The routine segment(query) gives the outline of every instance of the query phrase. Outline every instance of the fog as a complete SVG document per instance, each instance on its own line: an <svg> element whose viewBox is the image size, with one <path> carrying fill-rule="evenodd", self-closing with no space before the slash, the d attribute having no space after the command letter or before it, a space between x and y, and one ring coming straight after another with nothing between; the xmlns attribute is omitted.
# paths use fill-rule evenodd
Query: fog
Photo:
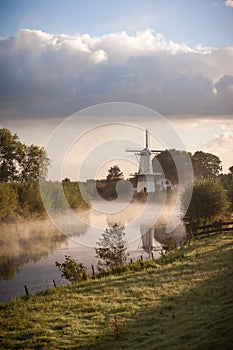
<svg viewBox="0 0 233 350"><path fill-rule="evenodd" d="M167 233L167 225L173 215L177 196L171 196L168 202L153 203L105 201L97 201L92 203L92 208L85 211L74 212L72 217L68 214L59 215L55 218L27 221L0 225L0 243L1 247L0 254L0 302L5 302L16 296L22 295L24 291L23 287L25 282L33 293L52 286L53 278L60 283L65 283L55 265L55 261L63 262L66 254L80 261L90 270L92 264L96 266L95 247L105 229L111 227L115 224L125 227L125 236L127 243L129 255L129 259L138 260L141 254L145 259L149 258L152 251L155 258L159 257L162 247L161 242L171 236L178 244L182 244L185 237L185 231L183 225L176 220L173 231ZM58 226L64 230L59 230Z"/></svg>
<svg viewBox="0 0 233 350"><path fill-rule="evenodd" d="M174 210L174 206L176 201L176 196L170 197L169 203L160 202L156 204L152 203L132 202L98 201L92 203L92 208L88 210L79 212L74 212L72 217L68 214L59 215L55 218L40 220L26 221L17 223L5 224L1 224L1 228L0 242L1 246L0 257L0 278L12 278L14 274L21 266L30 262L34 262L47 255L54 250L68 246L68 241L67 237L75 244L85 247L94 248L97 242L106 228L110 228L115 224L125 227L126 239L128 243L129 250L136 250L140 245L140 241L143 235L151 228L155 228L155 238L161 241L170 236L181 242L185 234L184 228L181 223L179 225L179 212L175 217L176 222L173 230L169 233L166 232L166 228ZM59 226L62 230L58 230Z"/></svg>
<svg viewBox="0 0 233 350"><path fill-rule="evenodd" d="M135 245L140 240L142 235L150 228L155 228L159 238L163 237L163 239L172 236L176 239L182 238L185 234L180 217L180 209L179 194L170 194L167 199L166 193L161 193L156 200L154 196L149 197L139 202L135 200L129 202L122 200L107 201L103 199L91 202L91 209L85 211L77 212L70 210L66 210L61 214L54 214L51 210L50 218L55 226L68 237L80 245L94 248L97 242L106 228L110 228L115 224L125 227L126 239L130 249L135 249Z"/></svg>
<svg viewBox="0 0 233 350"><path fill-rule="evenodd" d="M0 253L0 279L10 279L19 271L22 266L31 262L39 261L42 257L46 257L49 253L62 245L66 246L66 237L61 233L51 224L49 220L37 220L33 221L27 221L18 223L6 224L1 224L0 228L1 232L0 237L0 244L1 248Z"/></svg>

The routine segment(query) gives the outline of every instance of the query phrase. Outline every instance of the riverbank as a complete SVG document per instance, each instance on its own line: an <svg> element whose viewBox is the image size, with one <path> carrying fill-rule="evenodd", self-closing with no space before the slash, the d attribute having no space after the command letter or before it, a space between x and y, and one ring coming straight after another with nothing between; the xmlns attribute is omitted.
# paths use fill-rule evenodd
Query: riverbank
<svg viewBox="0 0 233 350"><path fill-rule="evenodd" d="M1 349L110 349L174 349L231 349L233 345L232 334L233 304L233 272L232 268L233 248L233 237L232 232L196 241L165 257L153 262L146 268L136 271L108 277L101 279L89 280L73 286L65 286L49 290L28 299L19 299L6 305L1 305L0 338Z"/></svg>

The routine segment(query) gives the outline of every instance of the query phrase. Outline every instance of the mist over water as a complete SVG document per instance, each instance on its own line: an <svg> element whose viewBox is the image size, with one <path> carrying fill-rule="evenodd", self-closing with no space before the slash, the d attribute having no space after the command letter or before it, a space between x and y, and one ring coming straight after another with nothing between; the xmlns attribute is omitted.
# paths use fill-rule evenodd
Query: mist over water
<svg viewBox="0 0 233 350"><path fill-rule="evenodd" d="M0 227L1 232L0 237L0 302L5 302L14 297L19 296L24 294L24 284L28 285L30 291L34 293L52 286L53 279L61 283L66 283L60 278L60 273L55 266L55 261L64 262L64 256L68 255L83 262L89 270L92 264L96 265L97 261L95 257L95 252L94 248L105 229L111 227L115 224L125 227L126 239L128 243L128 249L130 254L129 258L138 259L141 254L148 259L148 253L145 248L145 241L154 241L153 245L158 248L161 247L160 242L171 235L178 243L182 242L185 235L185 230L180 223L172 233L166 233L166 226L174 209L174 199L165 205L161 205L154 203L141 203L137 202L123 203L121 211L113 202L104 201L100 203L94 202L92 208L86 211L75 213L79 218L81 224L77 227L76 222L69 221L69 217L63 215L59 218L63 224L69 225L69 238L60 232L48 219L8 224L2 224ZM104 212L104 206L108 206L108 213ZM147 239L145 235L152 235ZM153 233L148 230L153 228Z"/></svg>
<svg viewBox="0 0 233 350"><path fill-rule="evenodd" d="M20 269L24 265L31 262L35 262L48 255L52 251L61 246L66 244L66 237L62 234L51 224L49 220L35 220L21 223L5 224L1 224L0 244L1 248L0 253L0 279L11 279Z"/></svg>

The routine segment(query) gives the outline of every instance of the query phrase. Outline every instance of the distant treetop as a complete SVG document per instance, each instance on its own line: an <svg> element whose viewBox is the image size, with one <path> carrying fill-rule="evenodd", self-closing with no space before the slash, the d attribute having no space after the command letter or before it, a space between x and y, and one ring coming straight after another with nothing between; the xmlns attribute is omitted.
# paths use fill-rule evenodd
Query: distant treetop
<svg viewBox="0 0 233 350"><path fill-rule="evenodd" d="M111 167L110 168L108 171L107 178L106 176L107 181L118 181L124 178L123 173L120 169L118 165L115 165Z"/></svg>

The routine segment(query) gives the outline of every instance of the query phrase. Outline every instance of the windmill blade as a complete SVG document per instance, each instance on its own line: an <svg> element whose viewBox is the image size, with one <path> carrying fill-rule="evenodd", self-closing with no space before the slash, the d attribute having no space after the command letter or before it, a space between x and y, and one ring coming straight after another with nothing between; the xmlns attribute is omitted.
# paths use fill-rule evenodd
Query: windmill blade
<svg viewBox="0 0 233 350"><path fill-rule="evenodd" d="M146 147L147 149L149 144L148 143L148 130L146 128Z"/></svg>
<svg viewBox="0 0 233 350"><path fill-rule="evenodd" d="M150 149L150 152L153 153L161 153L165 151L166 150L158 150Z"/></svg>
<svg viewBox="0 0 233 350"><path fill-rule="evenodd" d="M141 150L127 149L126 148L126 152L131 152L140 154L141 152Z"/></svg>

